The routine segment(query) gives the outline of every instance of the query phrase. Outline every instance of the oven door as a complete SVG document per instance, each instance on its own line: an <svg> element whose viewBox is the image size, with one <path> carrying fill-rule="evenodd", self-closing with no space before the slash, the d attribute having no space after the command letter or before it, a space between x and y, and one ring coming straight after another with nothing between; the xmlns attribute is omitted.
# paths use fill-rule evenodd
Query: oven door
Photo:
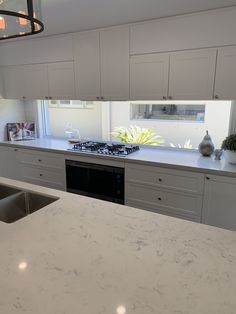
<svg viewBox="0 0 236 314"><path fill-rule="evenodd" d="M66 169L67 191L69 192L87 196L109 201L121 204L124 204L124 169L122 168L100 165L68 160L66 160Z"/></svg>

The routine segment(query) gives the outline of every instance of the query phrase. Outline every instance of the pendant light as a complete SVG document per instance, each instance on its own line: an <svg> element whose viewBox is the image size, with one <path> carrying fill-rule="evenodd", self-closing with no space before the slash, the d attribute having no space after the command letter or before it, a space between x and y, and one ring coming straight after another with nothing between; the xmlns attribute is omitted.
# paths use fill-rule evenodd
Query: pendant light
<svg viewBox="0 0 236 314"><path fill-rule="evenodd" d="M0 40L2 40L20 37L37 34L44 30L44 26L40 19L41 19L41 4L40 0L0 0Z"/></svg>

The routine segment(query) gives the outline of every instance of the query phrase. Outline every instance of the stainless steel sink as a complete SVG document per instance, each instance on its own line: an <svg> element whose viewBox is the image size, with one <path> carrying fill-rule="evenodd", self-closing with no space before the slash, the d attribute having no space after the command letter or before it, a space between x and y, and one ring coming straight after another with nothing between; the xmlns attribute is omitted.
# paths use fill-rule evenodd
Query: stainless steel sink
<svg viewBox="0 0 236 314"><path fill-rule="evenodd" d="M15 195L12 189L8 194L7 191L8 187L0 186L0 221L7 223L12 223L50 204L58 200L58 198L32 192L22 191L15 189ZM10 190L12 188L9 188L9 192ZM3 189L6 188L6 190Z"/></svg>
<svg viewBox="0 0 236 314"><path fill-rule="evenodd" d="M20 190L10 187L4 185L0 185L0 200L14 194L21 192Z"/></svg>

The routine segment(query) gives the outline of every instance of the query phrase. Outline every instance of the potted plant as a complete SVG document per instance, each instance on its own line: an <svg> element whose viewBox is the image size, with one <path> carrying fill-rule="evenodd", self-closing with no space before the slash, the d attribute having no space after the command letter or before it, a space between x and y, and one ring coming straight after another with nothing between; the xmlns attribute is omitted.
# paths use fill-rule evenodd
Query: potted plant
<svg viewBox="0 0 236 314"><path fill-rule="evenodd" d="M225 139L222 144L222 149L225 150L226 159L229 163L236 164L236 134L232 134L225 138Z"/></svg>

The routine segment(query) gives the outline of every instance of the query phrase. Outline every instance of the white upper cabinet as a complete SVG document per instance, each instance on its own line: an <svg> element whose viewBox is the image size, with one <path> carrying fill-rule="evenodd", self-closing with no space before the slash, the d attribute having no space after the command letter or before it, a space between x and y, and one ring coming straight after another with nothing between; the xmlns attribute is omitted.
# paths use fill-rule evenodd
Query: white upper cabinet
<svg viewBox="0 0 236 314"><path fill-rule="evenodd" d="M166 99L168 94L168 86L169 64L169 54L153 54L147 55L132 56L130 60L130 98L133 100L151 100Z"/></svg>
<svg viewBox="0 0 236 314"><path fill-rule="evenodd" d="M217 99L222 99L235 100L236 98L236 90L235 86L236 78L236 48L235 46L233 47L228 47L220 48L218 51L217 63L216 72L215 86L214 97Z"/></svg>
<svg viewBox="0 0 236 314"><path fill-rule="evenodd" d="M129 28L120 27L118 28L112 28L105 30L79 33L74 35L74 47L76 82L77 94L77 98L84 100L129 100Z"/></svg>
<svg viewBox="0 0 236 314"><path fill-rule="evenodd" d="M136 23L130 26L130 31L131 35L130 40L130 45L131 55L138 54L163 52L172 51L178 51L190 49L196 49L210 47L217 47L236 44L235 30L236 10L236 6L233 7L220 9L181 15L153 20L140 23Z"/></svg>
<svg viewBox="0 0 236 314"><path fill-rule="evenodd" d="M74 67L74 63L72 62L58 62L60 63L56 63L48 64L48 75L49 93L49 97L53 99L57 99L61 100L68 99L75 99L75 88Z"/></svg>
<svg viewBox="0 0 236 314"><path fill-rule="evenodd" d="M7 41L1 44L1 55L0 64L4 66L16 65L33 64L48 63L55 62L72 61L74 60L73 53L73 42L71 33L65 35L53 36L41 38L22 39L17 41Z"/></svg>
<svg viewBox="0 0 236 314"><path fill-rule="evenodd" d="M171 53L139 55L135 56L131 56L130 75L130 79L131 99L136 100L157 100L166 99L183 100L212 99L213 93L215 71L216 59L216 49L204 49L200 50L195 50Z"/></svg>
<svg viewBox="0 0 236 314"><path fill-rule="evenodd" d="M169 99L185 100L212 99L213 95L214 82L216 59L216 49L205 49L199 50L187 51L172 53L170 59L170 66L169 89Z"/></svg>
<svg viewBox="0 0 236 314"><path fill-rule="evenodd" d="M24 98L29 99L43 99L47 98L62 99L71 99L75 98L74 77L74 73L73 62L58 62L60 63L48 64L38 64L15 66L9 66L4 68L3 72L5 91L5 97L8 99L20 99Z"/></svg>
<svg viewBox="0 0 236 314"><path fill-rule="evenodd" d="M93 31L91 32L86 32L78 33L74 35L74 47L75 51L74 55L75 59L75 66L76 88L76 96L81 100L96 100L101 97L100 74L100 54L99 31Z"/></svg>
<svg viewBox="0 0 236 314"><path fill-rule="evenodd" d="M106 100L129 100L129 27L122 27L120 28L113 28L101 31L100 34L101 70L101 93L102 97Z"/></svg>
<svg viewBox="0 0 236 314"><path fill-rule="evenodd" d="M5 95L7 99L20 99L24 98L33 99L41 99L45 98L48 94L48 86L47 69L47 65L26 65L22 66L12 66L4 68L3 73L5 89Z"/></svg>

